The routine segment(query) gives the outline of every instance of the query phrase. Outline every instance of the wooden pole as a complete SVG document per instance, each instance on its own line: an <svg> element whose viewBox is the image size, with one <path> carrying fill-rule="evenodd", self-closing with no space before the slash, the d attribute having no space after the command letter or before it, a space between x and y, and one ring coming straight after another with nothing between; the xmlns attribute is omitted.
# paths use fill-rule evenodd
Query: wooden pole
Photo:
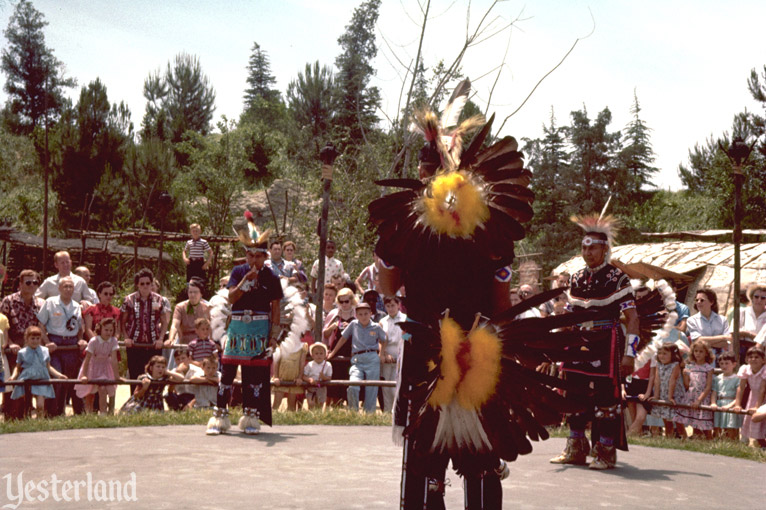
<svg viewBox="0 0 766 510"><path fill-rule="evenodd" d="M742 220L742 203L741 196L744 177L741 171L741 165L735 165L734 170L735 197L734 212L734 230L733 234L734 252L734 303L733 326L733 336L732 338L734 354L738 363L740 362L740 340L739 336L740 328L740 303L741 275L740 248L742 237L741 218Z"/></svg>

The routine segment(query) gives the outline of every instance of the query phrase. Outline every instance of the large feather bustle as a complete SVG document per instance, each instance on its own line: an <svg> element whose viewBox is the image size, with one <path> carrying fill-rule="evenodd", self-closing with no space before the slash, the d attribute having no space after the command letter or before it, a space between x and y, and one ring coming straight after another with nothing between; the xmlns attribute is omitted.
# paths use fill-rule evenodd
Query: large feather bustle
<svg viewBox="0 0 766 510"><path fill-rule="evenodd" d="M281 342L277 350L282 355L287 355L295 353L303 347L301 340L303 333L309 329L308 313L308 309L300 295L300 290L289 283L288 279L284 278L280 278L283 290L283 294L285 299L285 304L284 308L285 312L291 320L289 330L285 340Z"/></svg>
<svg viewBox="0 0 766 510"><path fill-rule="evenodd" d="M635 361L635 366L636 370L644 366L658 351L662 344L666 342L678 318L678 314L676 310L676 295L671 286L664 280L660 280L655 284L655 289L652 294L658 294L666 312L666 318L658 332L650 342L641 349ZM645 320L646 313L639 313L639 323ZM686 346L680 338L676 343L685 350Z"/></svg>
<svg viewBox="0 0 766 510"><path fill-rule="evenodd" d="M431 366L430 371L420 371L421 376L409 379L415 389L406 396L412 400L413 418L403 434L410 439L416 454L423 455L435 451L447 451L459 473L478 472L485 461L494 455L509 461L532 450L529 441L548 438L545 426L560 422L561 414L580 412L587 407L587 393L564 380L536 372L534 363L522 363L530 348L539 352L539 359L556 361L566 357L568 349L580 352L583 359L591 360L600 355L600 349L580 351L577 347L587 341L591 331L568 331L567 336L551 330L563 324L572 324L600 316L600 312L585 311L556 317L556 322L547 319L493 320L466 333L450 319L444 319L432 328L418 323L404 322L401 327L419 341L408 344L410 364L415 358L422 367ZM566 398L557 393L557 389L568 391ZM491 389L481 388L485 381L490 383ZM496 380L490 375L497 366ZM471 349L463 348L467 342Z"/></svg>
<svg viewBox="0 0 766 510"><path fill-rule="evenodd" d="M227 337L226 327L228 318L231 314L231 306L228 299L228 289L221 289L210 299L211 335L211 339L224 347Z"/></svg>

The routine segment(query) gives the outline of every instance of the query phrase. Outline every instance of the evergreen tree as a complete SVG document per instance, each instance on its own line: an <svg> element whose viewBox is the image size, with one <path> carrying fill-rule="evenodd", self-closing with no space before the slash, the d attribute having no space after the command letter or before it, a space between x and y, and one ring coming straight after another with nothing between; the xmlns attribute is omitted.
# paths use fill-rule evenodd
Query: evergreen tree
<svg viewBox="0 0 766 510"><path fill-rule="evenodd" d="M53 51L46 46L43 30L47 24L42 13L36 10L30 2L22 0L16 6L4 34L8 42L6 47L2 50L1 67L6 76L4 89L9 95L4 117L7 124L15 133L27 134L32 132L46 115L54 120L61 111L64 104L63 88L76 86L76 80L64 77L64 64L53 56Z"/></svg>
<svg viewBox="0 0 766 510"><path fill-rule="evenodd" d="M611 133L606 130L611 121L611 113L608 107L601 111L593 122L588 116L587 110L584 106L582 110L571 112L571 125L567 131L568 139L571 149L569 155L571 166L571 186L575 194L573 198L578 205L580 213L590 213L601 209L611 193L619 194L624 184L617 179L614 157L619 151L620 132Z"/></svg>
<svg viewBox="0 0 766 510"><path fill-rule="evenodd" d="M634 102L630 110L633 118L624 131L625 146L619 154L619 159L625 171L625 176L628 180L628 190L631 195L638 196L642 187L653 186L650 178L660 170L653 166L654 156L650 140L650 129L639 116L641 110L637 96L634 90Z"/></svg>
<svg viewBox="0 0 766 510"><path fill-rule="evenodd" d="M289 112L296 127L296 154L300 151L299 158L306 161L317 159L320 150L329 138L328 134L332 126L336 109L335 80L331 67L323 66L317 61L312 64L307 63L303 72L299 72L296 79L290 81L286 94ZM306 152L307 145L311 149Z"/></svg>
<svg viewBox="0 0 766 510"><path fill-rule="evenodd" d="M269 59L267 53L261 49L258 43L254 43L247 67L248 75L246 80L248 87L245 92L244 98L245 102L245 111L255 107L254 103L257 98L262 98L268 101L278 100L281 97L279 91L271 87L276 84L276 79L271 73Z"/></svg>
<svg viewBox="0 0 766 510"><path fill-rule="evenodd" d="M336 78L338 101L338 111L336 122L339 129L339 144L341 149L363 143L369 132L373 130L377 122L376 111L380 103L380 94L378 88L368 84L375 72L372 62L377 53L374 30L379 14L380 0L367 0L355 9L350 22L346 27L345 33L339 37L338 42L343 51L334 61L338 71Z"/></svg>
<svg viewBox="0 0 766 510"><path fill-rule="evenodd" d="M143 128L142 137L148 138L153 136L176 143L182 141L183 134L189 129L204 135L210 131L215 103L215 92L208 77L203 73L198 57L181 52L167 66L165 74L161 76L159 71L150 75L144 82L144 95L147 100L146 110L142 124Z"/></svg>
<svg viewBox="0 0 766 510"><path fill-rule="evenodd" d="M110 105L105 87L98 78L82 89L77 105L64 113L54 136L56 154L52 184L59 196L57 221L62 228L79 228L85 214L84 227L92 213L96 224L109 229L113 220L113 209L111 201L117 192L111 178L102 183L105 174L118 175L122 173L127 144L131 142L133 126L130 120L130 111L124 103Z"/></svg>
<svg viewBox="0 0 766 510"><path fill-rule="evenodd" d="M249 122L262 122L272 129L284 129L287 113L280 92L272 87L277 81L271 73L269 60L266 52L262 50L258 44L254 43L251 56L247 67L248 71L247 83L248 87L244 94L245 106L240 123Z"/></svg>

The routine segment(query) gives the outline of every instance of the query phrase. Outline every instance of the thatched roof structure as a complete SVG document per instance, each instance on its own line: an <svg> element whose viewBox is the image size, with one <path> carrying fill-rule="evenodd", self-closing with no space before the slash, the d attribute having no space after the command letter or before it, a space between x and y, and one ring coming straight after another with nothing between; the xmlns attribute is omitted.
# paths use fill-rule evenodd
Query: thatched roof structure
<svg viewBox="0 0 766 510"><path fill-rule="evenodd" d="M725 312L733 305L734 269L734 244L728 243L675 241L661 243L631 244L613 247L612 258L624 264L644 262L671 271L688 275L694 278L685 299L686 304L691 306L696 289L703 286L711 287L718 296L720 311ZM741 281L743 289L752 282L766 283L766 243L750 243L741 245ZM581 255L559 265L554 270L555 275L565 271L571 273L585 266Z"/></svg>

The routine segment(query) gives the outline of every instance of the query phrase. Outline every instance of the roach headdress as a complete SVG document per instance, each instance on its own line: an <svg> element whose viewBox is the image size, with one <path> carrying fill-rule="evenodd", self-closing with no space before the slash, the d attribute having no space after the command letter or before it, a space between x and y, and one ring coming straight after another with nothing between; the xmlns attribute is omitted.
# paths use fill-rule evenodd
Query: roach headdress
<svg viewBox="0 0 766 510"><path fill-rule="evenodd" d="M235 226L234 230L243 245L246 249L262 253L268 253L268 240L272 230L268 229L262 233L259 233L255 224L253 214L247 209L244 214L246 221L246 226Z"/></svg>
<svg viewBox="0 0 766 510"><path fill-rule="evenodd" d="M611 259L611 252L615 237L619 231L620 225L620 221L615 217L611 215L605 215L606 206L600 215L594 213L589 215L577 216L577 215L570 217L570 220L582 228L585 234L583 241L584 245L596 243L606 242L608 250L604 260L608 263ZM596 237L588 234L600 234ZM605 237L605 240L600 239L601 235Z"/></svg>

